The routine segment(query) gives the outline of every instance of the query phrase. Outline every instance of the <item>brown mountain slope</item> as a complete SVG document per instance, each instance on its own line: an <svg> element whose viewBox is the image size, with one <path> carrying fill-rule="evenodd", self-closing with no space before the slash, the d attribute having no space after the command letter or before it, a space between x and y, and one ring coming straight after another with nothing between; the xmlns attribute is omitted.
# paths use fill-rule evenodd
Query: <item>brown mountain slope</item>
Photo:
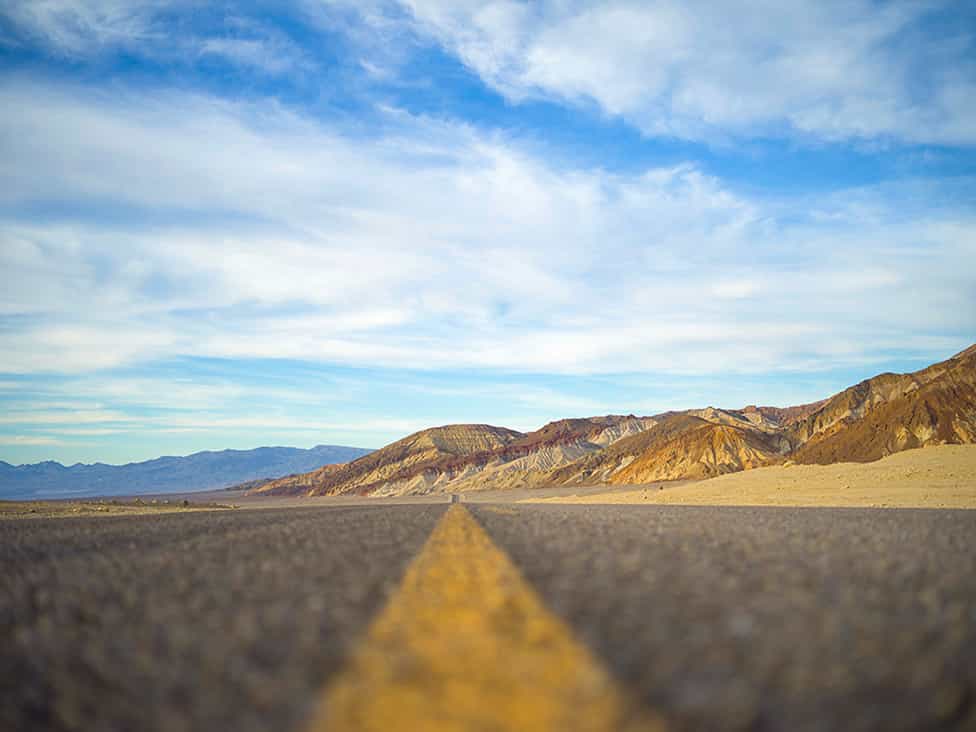
<svg viewBox="0 0 976 732"><path fill-rule="evenodd" d="M863 382L833 397L819 410L793 426L790 436L796 446L792 459L799 463L869 462L902 450L930 445L976 443L976 347L972 347L950 359L910 374L883 374Z"/></svg>
<svg viewBox="0 0 976 732"><path fill-rule="evenodd" d="M750 421L757 422L771 423L781 427L786 427L804 419L822 407L828 401L824 399L812 403L783 408L768 406L759 406L749 405L737 411Z"/></svg>
<svg viewBox="0 0 976 732"><path fill-rule="evenodd" d="M261 486L256 492L283 495L330 495L342 493L366 493L385 482L402 480L426 469L447 463L461 456L475 454L500 448L523 437L521 432L488 425L450 425L425 430L411 435L354 461L337 465L330 465L308 473L281 478Z"/></svg>
<svg viewBox="0 0 976 732"><path fill-rule="evenodd" d="M609 482L615 484L643 483L647 481L712 477L771 464L782 459L781 447L784 442L780 436L753 429L721 424L707 423L694 429L680 433L657 449L640 454L628 465L610 477Z"/></svg>
<svg viewBox="0 0 976 732"><path fill-rule="evenodd" d="M602 451L585 457L550 474L547 482L584 484L601 483L624 484L673 479L707 477L777 462L790 444L779 435L771 434L744 421L740 424L721 410L700 410L713 419L707 419L692 413L661 415L657 424L645 432L622 440Z"/></svg>
<svg viewBox="0 0 976 732"><path fill-rule="evenodd" d="M329 495L351 493L378 495L394 495L461 490L473 487L509 487L514 484L532 482L536 476L647 427L650 423L634 416L609 415L589 418L559 420L527 434L485 425L455 425L428 430L412 435L360 459L341 466L327 466L311 473L287 477L261 486L257 492L273 494Z"/></svg>
<svg viewBox="0 0 976 732"><path fill-rule="evenodd" d="M656 423L655 418L615 415L562 420L553 422L490 454L457 460L460 469L450 476L450 482L444 487L456 491L474 489L497 489L532 486L546 481L549 473L586 455L597 453L607 447L643 432Z"/></svg>
<svg viewBox="0 0 976 732"><path fill-rule="evenodd" d="M620 440L601 451L592 453L553 471L547 477L547 482L558 484L579 484L608 482L613 474L634 460L637 456L656 449L681 433L707 423L699 417L680 413L668 413L656 416L657 423L645 431Z"/></svg>
<svg viewBox="0 0 976 732"><path fill-rule="evenodd" d="M608 415L595 417L558 420L547 424L538 430L527 434L495 452L490 456L509 460L524 457L547 447L566 446L571 445L592 449L599 449L628 436L642 432L655 422L650 418L639 418L632 415Z"/></svg>

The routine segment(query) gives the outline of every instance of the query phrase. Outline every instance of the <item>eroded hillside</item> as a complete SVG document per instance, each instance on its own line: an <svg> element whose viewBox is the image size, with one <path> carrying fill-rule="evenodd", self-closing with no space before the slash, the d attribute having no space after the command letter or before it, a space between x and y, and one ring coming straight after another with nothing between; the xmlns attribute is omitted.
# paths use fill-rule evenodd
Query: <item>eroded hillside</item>
<svg viewBox="0 0 976 732"><path fill-rule="evenodd" d="M895 452L928 445L976 442L976 345L947 360L910 374L880 374L822 401L791 407L750 406L732 411L713 407L648 416L618 415L558 420L528 434L489 425L453 425L421 431L354 461L266 483L258 492L299 495L369 494L379 496L568 484L638 484L652 481L706 478L784 462L819 463L874 460Z"/></svg>

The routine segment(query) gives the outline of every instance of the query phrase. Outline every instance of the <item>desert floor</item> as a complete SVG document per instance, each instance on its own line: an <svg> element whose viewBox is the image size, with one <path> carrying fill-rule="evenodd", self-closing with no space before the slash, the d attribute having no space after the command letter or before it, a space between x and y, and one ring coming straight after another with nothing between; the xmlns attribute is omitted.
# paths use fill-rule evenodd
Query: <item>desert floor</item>
<svg viewBox="0 0 976 732"><path fill-rule="evenodd" d="M231 509L232 505L209 502L191 501L169 497L164 499L149 498L99 499L15 501L0 500L0 519L76 517L134 515L145 515L178 512L183 513L205 510Z"/></svg>
<svg viewBox="0 0 976 732"><path fill-rule="evenodd" d="M976 445L945 445L901 452L871 463L842 463L830 465L793 465L762 468L679 485L664 482L605 492L594 492L589 488L584 494L547 497L527 497L524 501L554 503L602 503L781 506L891 507L914 508L976 508Z"/></svg>

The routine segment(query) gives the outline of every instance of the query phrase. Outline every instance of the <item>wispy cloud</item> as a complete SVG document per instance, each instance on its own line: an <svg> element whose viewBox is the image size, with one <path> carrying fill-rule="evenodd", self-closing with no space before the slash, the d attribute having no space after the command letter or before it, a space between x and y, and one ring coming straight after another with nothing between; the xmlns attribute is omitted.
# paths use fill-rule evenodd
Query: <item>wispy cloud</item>
<svg viewBox="0 0 976 732"><path fill-rule="evenodd" d="M598 3L458 2L454 0L405 0L415 18L418 31L435 39L496 89L515 101L538 96L598 105L609 114L622 116L652 135L719 140L744 136L798 134L826 140L889 137L912 141L970 145L976 142L976 68L972 33L962 27L925 31L927 16L952 7L949 3L892 2L881 6L868 0L756 3L744 6L719 0L699 2L614 0Z"/></svg>
<svg viewBox="0 0 976 732"><path fill-rule="evenodd" d="M209 38L201 42L199 51L202 56L215 56L224 58L236 64L252 67L273 74L280 74L302 67L301 55L293 53L292 48L263 39L243 38Z"/></svg>
<svg viewBox="0 0 976 732"><path fill-rule="evenodd" d="M0 424L40 425L59 424L90 424L135 421L132 416L120 412L101 410L74 410L15 412L10 412L0 415Z"/></svg>
<svg viewBox="0 0 976 732"><path fill-rule="evenodd" d="M964 209L919 210L918 195L938 199L941 186L920 183L906 192L880 188L792 201L743 195L691 163L625 174L553 167L512 139L400 113L389 132L368 142L272 103L246 104L175 92L94 98L83 89L35 82L0 86L0 100L10 112L1 120L3 200L10 211L42 201L68 200L167 213L170 224L35 223L9 216L0 225L7 282L0 309L13 319L1 336L9 372L89 370L176 356L307 359L333 363L429 368L467 367L573 373L643 370L749 370L772 363L792 369L817 358L828 367L887 349L954 348L973 325L973 275L961 265L976 253L975 217ZM84 141L67 130L86 128Z"/></svg>
<svg viewBox="0 0 976 732"><path fill-rule="evenodd" d="M153 27L156 14L170 7L184 5L188 3L148 0L10 0L2 12L24 31L57 53L72 55L83 55L115 46L132 46L162 39Z"/></svg>
<svg viewBox="0 0 976 732"><path fill-rule="evenodd" d="M976 139L976 42L966 23L973 18L955 3L898 1L879 6L870 0L796 1L735 6L718 0L640 2L633 0L576 3L445 0L303 0L282 8L324 32L341 34L369 78L395 84L402 69L425 45L438 44L512 102L548 98L626 119L648 135L715 142L785 136L816 141L861 140L973 145ZM84 56L121 48L130 53L182 60L216 58L272 76L312 68L311 56L282 33L240 14L225 16L222 26L198 26L184 19L175 35L169 21L194 6L187 0L152 2L141 0L13 0L1 11L16 28L55 54Z"/></svg>
<svg viewBox="0 0 976 732"><path fill-rule="evenodd" d="M56 438L43 436L23 435L14 435L12 436L0 435L0 445L5 445L18 447L23 446L46 446L62 444L62 441Z"/></svg>
<svg viewBox="0 0 976 732"><path fill-rule="evenodd" d="M178 34L173 32L172 19L179 14L196 12L193 0L163 0L150 2L145 0L12 0L0 13L0 18L5 17L28 39L53 55L83 59L108 55L119 51L151 59L164 59L172 63L192 64L201 60L219 59L231 65L272 76L309 72L315 67L308 53L279 30L255 20L232 14L223 15L220 23L201 26L193 22L192 14L180 23Z"/></svg>
<svg viewBox="0 0 976 732"><path fill-rule="evenodd" d="M234 65L245 67L273 76L289 73L294 75L312 72L316 67L308 53L285 34L272 26L245 17L229 17L225 19L223 32L219 35L204 35L188 40L189 45L196 46L201 57L211 56L221 58Z"/></svg>

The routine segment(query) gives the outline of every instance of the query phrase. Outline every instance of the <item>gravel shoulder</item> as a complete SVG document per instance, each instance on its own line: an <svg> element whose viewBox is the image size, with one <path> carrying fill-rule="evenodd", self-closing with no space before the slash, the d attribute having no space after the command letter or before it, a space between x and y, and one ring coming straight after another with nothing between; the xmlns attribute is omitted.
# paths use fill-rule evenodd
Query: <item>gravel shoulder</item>
<svg viewBox="0 0 976 732"><path fill-rule="evenodd" d="M0 519L27 519L81 517L154 515L166 513L187 513L201 511L226 510L236 508L233 505L215 502L173 498L171 499L137 499L133 500L119 499L63 500L35 501L10 501L0 500Z"/></svg>

